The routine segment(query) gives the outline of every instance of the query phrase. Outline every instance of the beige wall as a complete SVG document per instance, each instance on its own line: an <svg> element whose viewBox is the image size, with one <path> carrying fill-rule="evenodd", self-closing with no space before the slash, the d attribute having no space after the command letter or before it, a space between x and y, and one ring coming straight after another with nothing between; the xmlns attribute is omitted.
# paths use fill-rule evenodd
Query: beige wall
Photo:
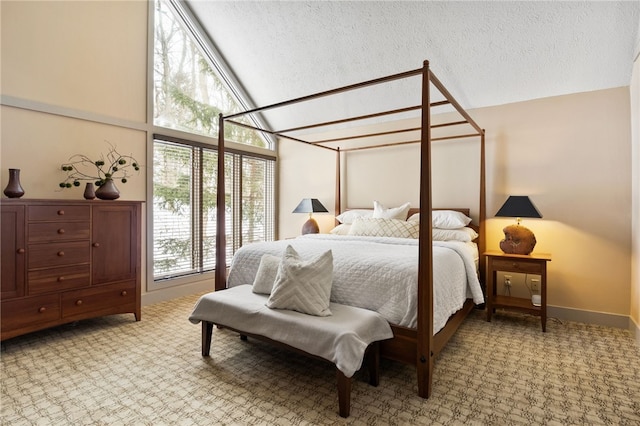
<svg viewBox="0 0 640 426"><path fill-rule="evenodd" d="M108 150L108 141L125 154L131 154L142 163L146 164L146 86L147 64L147 4L142 2L26 2L3 1L1 5L2 19L2 42L1 86L3 98L0 183L5 186L9 168L20 168L23 185L28 198L82 198L82 187L61 191L57 184L66 177L59 166L71 156L80 153L93 157ZM123 199L145 200L145 174L119 187Z"/></svg>
<svg viewBox="0 0 640 426"><path fill-rule="evenodd" d="M632 321L631 328L635 330L636 338L640 343L640 57L637 57L633 68L632 81L630 86L631 100L632 152L632 237L632 266L631 299L630 316Z"/></svg>
<svg viewBox="0 0 640 426"><path fill-rule="evenodd" d="M508 195L529 195L545 217L541 220L525 220L525 225L535 232L538 242L535 251L551 253L554 258L549 266L549 304L566 308L610 314L627 318L630 310L631 254L631 168L629 87L555 97L475 110L470 115L486 130L487 178L487 249L497 249L503 227L512 220L492 218ZM349 207L369 207L374 198L392 207L406 201L418 205L417 181L418 177L417 146L347 156L345 178L351 187L345 195ZM473 142L454 142L447 150L440 141L434 148L434 206L469 206L477 210L477 165L470 174L467 170L477 153L465 156L464 150L477 150ZM282 162L280 194L303 194L308 181L290 173ZM285 211L296 206L289 200L282 212L280 225L285 234L300 232L289 225L296 218ZM315 192L332 206L334 180L331 174L324 190L314 181ZM295 143L281 143L280 153L284 160L293 152ZM462 170L442 178L436 174L453 169L453 165L461 165ZM331 228L332 220L322 220L321 231L326 232ZM446 181L454 190L446 191L440 186ZM306 158L316 160L316 152L310 151ZM328 162L322 165L331 171L333 163Z"/></svg>

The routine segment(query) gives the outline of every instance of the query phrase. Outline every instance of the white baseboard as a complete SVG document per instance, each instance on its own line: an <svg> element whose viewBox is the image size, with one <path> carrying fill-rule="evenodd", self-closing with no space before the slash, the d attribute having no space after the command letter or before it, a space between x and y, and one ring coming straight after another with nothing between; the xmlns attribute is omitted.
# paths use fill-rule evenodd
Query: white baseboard
<svg viewBox="0 0 640 426"><path fill-rule="evenodd" d="M629 330L631 333L635 338L636 343L640 346L640 325L635 323L633 319L629 316Z"/></svg>
<svg viewBox="0 0 640 426"><path fill-rule="evenodd" d="M572 321L618 328L629 329L630 316L582 310L556 306L547 306L547 317L562 320Z"/></svg>

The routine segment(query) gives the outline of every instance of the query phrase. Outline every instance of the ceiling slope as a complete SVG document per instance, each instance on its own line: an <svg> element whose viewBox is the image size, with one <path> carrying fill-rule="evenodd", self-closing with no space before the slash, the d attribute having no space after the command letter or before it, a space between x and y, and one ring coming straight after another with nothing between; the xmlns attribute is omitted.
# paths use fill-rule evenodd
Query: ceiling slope
<svg viewBox="0 0 640 426"><path fill-rule="evenodd" d="M629 85L634 57L637 53L640 22L640 1L584 2L517 2L473 1L469 2L401 1L303 1L287 2L265 1L198 1L186 2L256 105L265 105L362 81L421 67L424 60L429 60L432 70L462 105L469 109L579 92L583 92ZM391 93L371 93L379 104L389 103L389 109L420 98L414 87L398 85ZM311 111L294 110L285 115L270 115L267 120L277 127L295 124L296 116L309 115ZM359 108L344 101L338 113L359 114ZM336 110L335 106L319 103L313 114L320 110Z"/></svg>

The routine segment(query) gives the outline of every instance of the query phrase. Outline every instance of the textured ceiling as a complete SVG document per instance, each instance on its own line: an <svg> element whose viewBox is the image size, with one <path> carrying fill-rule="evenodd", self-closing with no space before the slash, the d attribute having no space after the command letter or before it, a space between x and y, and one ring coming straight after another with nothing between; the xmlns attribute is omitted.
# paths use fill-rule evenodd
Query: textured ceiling
<svg viewBox="0 0 640 426"><path fill-rule="evenodd" d="M340 1L262 2L190 0L186 2L256 105L265 105L341 86L421 67L424 60L428 59L432 70L462 105L468 109L572 93L590 91L629 85L633 63L639 47L640 1L592 2L502 2L488 1L458 2ZM419 104L419 95L414 88L398 86L390 93L373 93L361 103L388 102L390 108L411 104L414 97ZM285 115L266 117L276 127L291 125L296 117L312 113L297 108ZM315 109L341 113L360 113L359 108L345 99L339 106L319 103Z"/></svg>

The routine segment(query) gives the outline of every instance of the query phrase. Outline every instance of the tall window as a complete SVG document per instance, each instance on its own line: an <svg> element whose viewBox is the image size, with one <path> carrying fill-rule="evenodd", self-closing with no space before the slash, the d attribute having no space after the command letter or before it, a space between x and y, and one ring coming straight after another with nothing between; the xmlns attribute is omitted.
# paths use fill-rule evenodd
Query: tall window
<svg viewBox="0 0 640 426"><path fill-rule="evenodd" d="M155 3L154 78L154 125L156 130L154 138L153 160L153 264L155 281L212 271L215 267L216 206L217 182L217 151L218 113L229 114L244 109L214 69L212 53L204 48L201 39L191 32L192 26L178 3L162 0ZM257 132L237 126L226 126L225 141L229 142L225 154L225 204L226 250L228 262L237 248L246 242L272 240L274 236L274 175L275 159L270 142ZM247 151L243 149L244 144L259 147Z"/></svg>

